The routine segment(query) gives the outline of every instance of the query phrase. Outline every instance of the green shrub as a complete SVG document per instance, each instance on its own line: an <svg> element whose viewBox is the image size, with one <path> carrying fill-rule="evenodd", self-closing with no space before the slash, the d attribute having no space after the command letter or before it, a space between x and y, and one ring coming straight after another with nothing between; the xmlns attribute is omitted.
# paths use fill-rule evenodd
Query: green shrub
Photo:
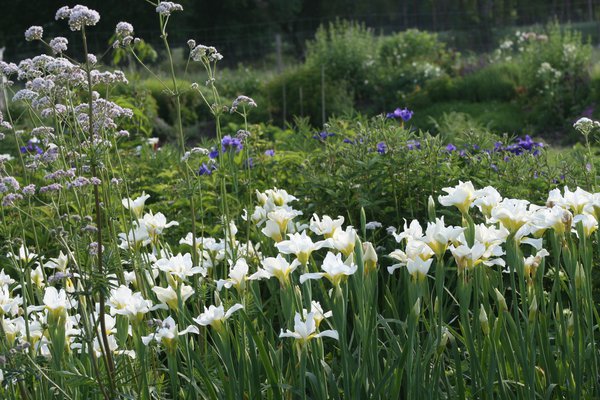
<svg viewBox="0 0 600 400"><path fill-rule="evenodd" d="M589 69L591 58L591 46L583 42L580 33L568 28L563 28L556 22L548 25L543 33L528 32L524 33L518 32L514 40L505 39L495 54L496 58L512 59L521 69L522 84L520 88L522 105L529 110L529 121L541 130L559 129L571 124L571 120L578 115L588 103L590 94Z"/></svg>
<svg viewBox="0 0 600 400"><path fill-rule="evenodd" d="M369 68L375 63L376 49L376 39L372 31L359 23L339 20L330 24L326 27L322 26L316 32L315 39L307 43L306 58L306 66L312 71L320 71L322 67L328 81L337 83L344 82L353 89L353 94L358 99L363 99L369 90L368 77Z"/></svg>
<svg viewBox="0 0 600 400"><path fill-rule="evenodd" d="M282 120L285 102L286 118L292 119L290 115L307 116L314 125L322 125L322 107L321 70L313 66L305 65L297 68L291 69L276 77L268 83L266 89L270 107L270 112L276 120ZM349 85L343 80L332 80L326 77L324 89L325 101L325 111L327 115L339 115L349 113L354 109L353 92L349 89ZM285 101L284 99L284 87L285 89Z"/></svg>

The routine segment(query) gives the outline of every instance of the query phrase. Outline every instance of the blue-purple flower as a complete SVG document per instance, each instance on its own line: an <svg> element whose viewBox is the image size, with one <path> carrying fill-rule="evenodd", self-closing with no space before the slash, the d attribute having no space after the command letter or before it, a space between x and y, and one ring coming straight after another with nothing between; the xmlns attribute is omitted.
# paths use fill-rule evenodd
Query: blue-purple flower
<svg viewBox="0 0 600 400"><path fill-rule="evenodd" d="M407 108L402 109L400 108L396 108L393 113L388 113L386 114L386 118L392 119L396 119L400 118L404 121L407 121L411 119L413 115L413 111L412 111Z"/></svg>
<svg viewBox="0 0 600 400"><path fill-rule="evenodd" d="M275 154L275 150L273 149L270 149L266 150L264 154L269 157L273 157Z"/></svg>
<svg viewBox="0 0 600 400"><path fill-rule="evenodd" d="M385 154L387 151L387 145L384 143L386 142L379 142L377 145L377 152L380 154Z"/></svg>
<svg viewBox="0 0 600 400"><path fill-rule="evenodd" d="M417 140L412 140L412 139L407 141L407 146L408 150L419 150L421 149L421 145L419 141Z"/></svg>
<svg viewBox="0 0 600 400"><path fill-rule="evenodd" d="M327 139L329 137L335 136L335 133L327 132L328 131L323 131L313 135L313 137L311 138L318 140L323 141Z"/></svg>
<svg viewBox="0 0 600 400"><path fill-rule="evenodd" d="M203 175L211 175L214 170L216 170L216 166L213 164L207 165L206 163L202 163L198 171L198 174L202 176Z"/></svg>
<svg viewBox="0 0 600 400"><path fill-rule="evenodd" d="M43 150L37 145L35 141L29 140L25 146L21 146L19 151L23 154L27 153L31 153L42 154Z"/></svg>
<svg viewBox="0 0 600 400"><path fill-rule="evenodd" d="M240 139L236 138L233 138L229 135L228 135L224 137L223 138L221 142L222 146L222 151L225 152L231 149L235 150L237 152L241 151L243 149L243 145Z"/></svg>
<svg viewBox="0 0 600 400"><path fill-rule="evenodd" d="M251 157L247 159L246 159L243 164L244 168L248 168L249 169L254 167L254 161L252 157Z"/></svg>
<svg viewBox="0 0 600 400"><path fill-rule="evenodd" d="M217 149L213 147L209 153L209 158L214 160L214 159L218 158L219 153Z"/></svg>
<svg viewBox="0 0 600 400"><path fill-rule="evenodd" d="M451 143L450 143L445 147L446 151L451 153L452 152L457 150L457 147Z"/></svg>

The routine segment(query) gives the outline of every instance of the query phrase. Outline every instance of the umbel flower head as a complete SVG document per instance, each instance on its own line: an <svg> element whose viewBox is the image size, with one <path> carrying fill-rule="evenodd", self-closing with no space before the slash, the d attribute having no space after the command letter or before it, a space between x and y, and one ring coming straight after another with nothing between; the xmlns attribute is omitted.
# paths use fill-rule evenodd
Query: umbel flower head
<svg viewBox="0 0 600 400"><path fill-rule="evenodd" d="M96 25L100 21L100 16L98 12L82 5L77 5L72 8L65 6L59 9L56 14L56 20L63 19L68 19L69 28L73 31L80 31L83 27Z"/></svg>

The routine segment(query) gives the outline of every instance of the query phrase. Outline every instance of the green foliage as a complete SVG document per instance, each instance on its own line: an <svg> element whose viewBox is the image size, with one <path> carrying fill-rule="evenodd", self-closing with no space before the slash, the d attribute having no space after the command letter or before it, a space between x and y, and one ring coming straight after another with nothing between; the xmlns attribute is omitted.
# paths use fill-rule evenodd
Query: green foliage
<svg viewBox="0 0 600 400"><path fill-rule="evenodd" d="M308 116L313 124L318 125L322 123L322 95L324 92L325 102L325 115L342 115L352 112L354 108L353 93L350 86L343 80L335 80L325 79L323 88L321 82L321 69L305 65L287 71L273 79L266 87L271 113L279 117L277 121L283 119L284 104L286 109L286 118L291 119L291 115Z"/></svg>
<svg viewBox="0 0 600 400"><path fill-rule="evenodd" d="M367 88L366 78L369 70L375 61L376 53L376 40L373 32L364 25L343 20L339 20L325 27L321 26L316 32L315 39L307 43L306 60L306 66L312 71L319 71L323 67L327 81L337 84L341 82L352 88L357 99L361 99L364 95Z"/></svg>
<svg viewBox="0 0 600 400"><path fill-rule="evenodd" d="M142 39L132 43L132 47L137 57L144 63L152 63L156 61L158 54L151 45ZM136 61L130 52L121 47L116 47L112 53L111 65L116 66L124 64L129 65L135 64ZM111 46L117 38L114 35L109 42Z"/></svg>

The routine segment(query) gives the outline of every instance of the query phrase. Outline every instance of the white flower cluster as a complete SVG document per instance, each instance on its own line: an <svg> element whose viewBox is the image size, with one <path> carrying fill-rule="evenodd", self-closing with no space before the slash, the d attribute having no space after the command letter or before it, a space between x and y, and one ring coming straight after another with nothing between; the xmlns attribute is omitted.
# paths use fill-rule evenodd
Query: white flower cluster
<svg viewBox="0 0 600 400"><path fill-rule="evenodd" d="M257 105L255 101L251 98L247 96L241 95L240 94L232 103L232 105L229 112L234 113L241 106L247 105L249 107L257 107Z"/></svg>
<svg viewBox="0 0 600 400"><path fill-rule="evenodd" d="M215 49L217 48L210 46L198 45L192 48L190 54L190 58L194 61L207 62L215 62L220 60L224 57ZM190 43L190 41L187 42Z"/></svg>
<svg viewBox="0 0 600 400"><path fill-rule="evenodd" d="M43 36L43 28L40 26L30 26L25 32L25 39L28 41L41 40Z"/></svg>
<svg viewBox="0 0 600 400"><path fill-rule="evenodd" d="M68 41L66 38L62 37L57 37L50 40L49 45L51 48L54 54L59 54L63 53L67 51Z"/></svg>
<svg viewBox="0 0 600 400"><path fill-rule="evenodd" d="M161 1L156 8L156 12L163 16L167 17L171 15L174 11L183 11L183 7L180 4L168 1Z"/></svg>
<svg viewBox="0 0 600 400"><path fill-rule="evenodd" d="M129 46L133 42L134 38L133 37L134 31L133 27L130 23L126 22L120 22L116 25L115 32L117 37L117 41L113 45L113 47L117 47L121 45L125 47Z"/></svg>
<svg viewBox="0 0 600 400"><path fill-rule="evenodd" d="M600 216L600 193L592 194L578 187L574 192L565 186L563 193L558 189L550 190L546 206L538 206L521 199L503 199L492 186L476 191L471 182L461 182L456 186L442 189L448 194L439 198L439 202L445 206L456 206L464 216L476 205L485 218L487 223L474 225L474 237L471 241L467 239L465 227L445 226L443 217L427 224L425 234L418 221L414 220L409 224L405 222L403 231L397 235L395 228L390 230L398 243L405 243L404 249L394 250L389 256L399 262L388 268L390 273L405 265L410 275L422 278L426 276L435 256L440 260L449 249L452 254L460 273L471 270L479 265L505 267L505 261L501 258L504 254L503 246L510 234L518 243L532 246L535 253L524 259L526 277L531 280L542 258L550 254L543 247L543 238L544 232L551 229L558 235L578 234L577 225L581 224L582 231L587 238L598 229L598 220Z"/></svg>
<svg viewBox="0 0 600 400"><path fill-rule="evenodd" d="M94 26L99 22L100 16L98 12L82 5L77 5L72 8L65 6L60 8L55 15L56 20L63 19L68 19L69 28L73 31L80 31L86 26Z"/></svg>
<svg viewBox="0 0 600 400"><path fill-rule="evenodd" d="M591 120L591 119L584 117L582 117L575 122L573 126L575 129L585 136L589 135L590 133L596 129L600 128L600 122Z"/></svg>

